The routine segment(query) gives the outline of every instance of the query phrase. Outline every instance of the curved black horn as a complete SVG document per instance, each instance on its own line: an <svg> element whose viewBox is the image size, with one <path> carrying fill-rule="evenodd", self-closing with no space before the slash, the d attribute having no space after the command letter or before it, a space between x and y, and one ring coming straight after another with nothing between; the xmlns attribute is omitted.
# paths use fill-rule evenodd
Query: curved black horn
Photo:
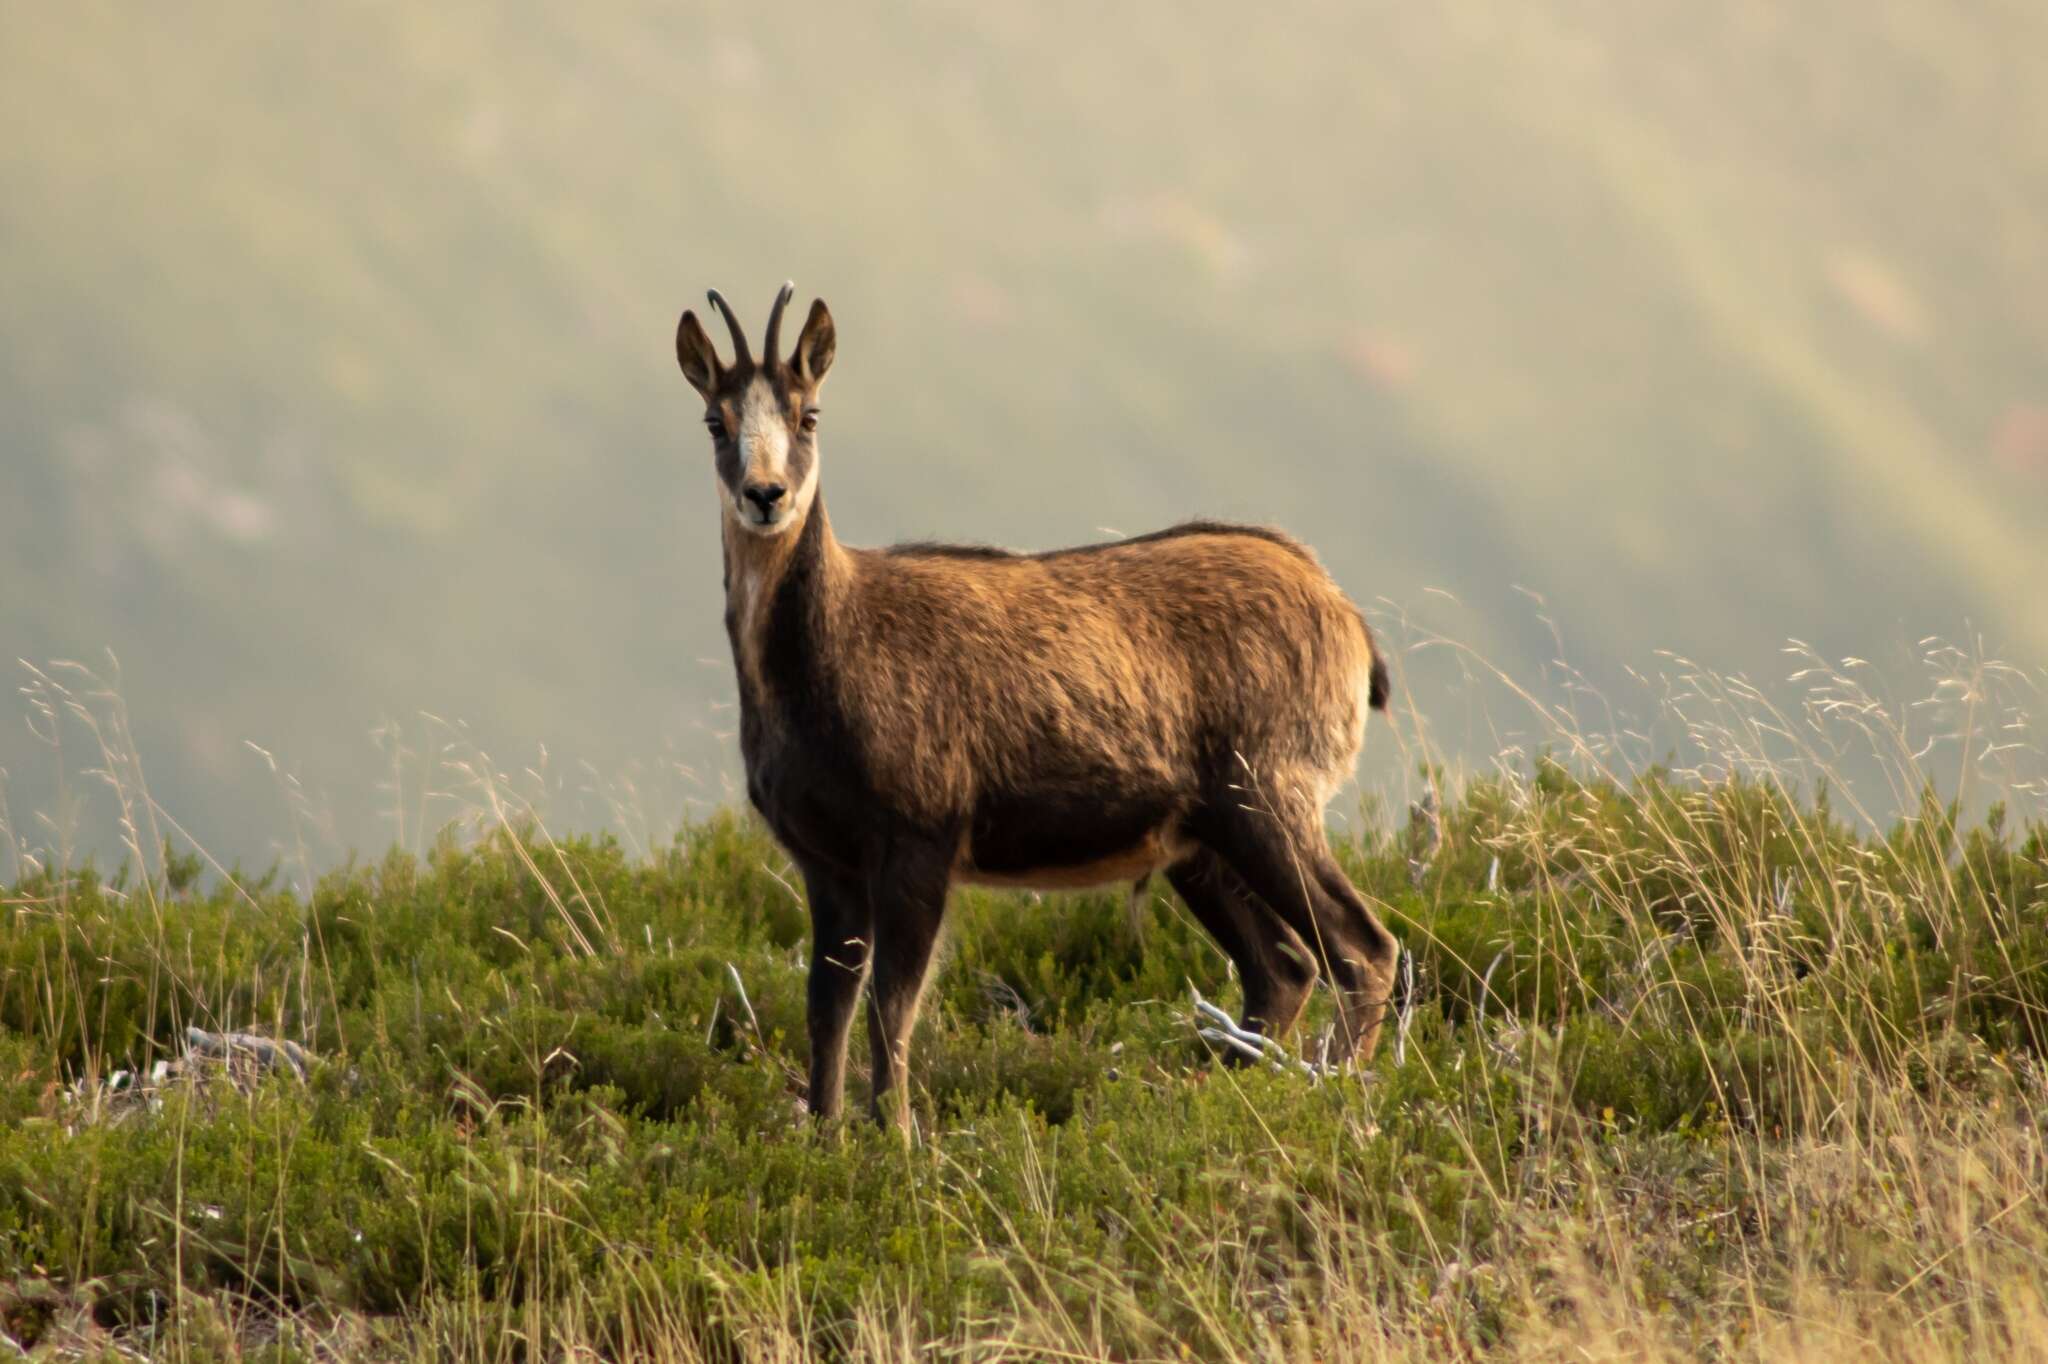
<svg viewBox="0 0 2048 1364"><path fill-rule="evenodd" d="M794 290L793 282L786 281L781 288L772 308L765 338L765 349L768 363L772 366L778 366L783 362L779 346L779 336L782 318L786 306L793 296Z"/></svg>
<svg viewBox="0 0 2048 1364"><path fill-rule="evenodd" d="M708 300L723 316L730 333L735 353L735 368L750 368L753 363L750 347L741 325L720 293L715 288L707 290Z"/></svg>

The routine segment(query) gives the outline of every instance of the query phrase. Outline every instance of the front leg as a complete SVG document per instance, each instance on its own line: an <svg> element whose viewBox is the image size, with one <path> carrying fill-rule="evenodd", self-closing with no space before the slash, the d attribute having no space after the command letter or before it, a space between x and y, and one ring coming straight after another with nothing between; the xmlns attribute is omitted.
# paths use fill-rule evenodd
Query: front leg
<svg viewBox="0 0 2048 1364"><path fill-rule="evenodd" d="M802 867L813 925L813 941L808 983L808 1028L810 1048L808 1104L815 1118L832 1118L841 1111L848 1037L858 996L871 959L871 929L866 888L856 880L840 876L820 866L806 864Z"/></svg>
<svg viewBox="0 0 2048 1364"><path fill-rule="evenodd" d="M908 1061L909 1041L942 922L951 875L950 861L942 844L897 842L879 859L871 879L874 935L873 979L869 1003L870 1040L873 1063L873 1111L878 1124L894 1127L907 1138L909 1132Z"/></svg>

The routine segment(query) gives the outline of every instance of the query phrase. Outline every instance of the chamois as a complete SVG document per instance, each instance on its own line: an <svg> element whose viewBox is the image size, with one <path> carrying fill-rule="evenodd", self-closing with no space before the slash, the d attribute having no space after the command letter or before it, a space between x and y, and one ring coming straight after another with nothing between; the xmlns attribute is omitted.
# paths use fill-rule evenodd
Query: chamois
<svg viewBox="0 0 2048 1364"><path fill-rule="evenodd" d="M1330 855L1322 810L1353 769L1369 708L1386 708L1388 674L1362 616L1304 546L1276 530L1199 521L1124 540L1035 554L931 543L858 550L836 540L819 488L818 393L836 352L836 329L824 300L815 300L787 358L778 339L793 285L777 295L758 362L732 309L714 289L707 296L730 330L734 361L725 364L695 313L683 312L675 341L681 371L704 401L721 511L727 630L736 667L748 796L803 873L814 933L808 985L809 1109L821 1117L839 1113L852 1009L868 976L874 1118L908 1130L907 1051L952 883L1054 888L1134 881L1160 869L1236 965L1244 989L1243 1026L1277 1037L1297 1023L1320 969L1339 1001L1334 1057L1370 1056L1391 991L1398 946Z"/></svg>

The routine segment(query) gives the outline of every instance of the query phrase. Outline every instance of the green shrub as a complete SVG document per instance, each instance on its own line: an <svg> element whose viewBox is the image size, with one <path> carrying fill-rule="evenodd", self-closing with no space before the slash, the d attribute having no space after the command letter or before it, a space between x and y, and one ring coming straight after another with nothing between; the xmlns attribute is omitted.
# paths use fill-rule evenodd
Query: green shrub
<svg viewBox="0 0 2048 1364"><path fill-rule="evenodd" d="M879 1311L939 1337L1003 1315L1111 1354L1240 1353L1335 1337L1318 1313L1435 1322L1447 1346L1486 1349L1530 1328L1529 1303L1557 1291L1563 1228L1642 1211L1644 1246L1617 1283L1705 1320L1731 1274L1809 1243L1888 1274L1889 1242L1795 1215L1765 1177L1816 1144L1884 1146L1914 1112L1937 1131L2038 1105L2048 986L2048 860L2040 827L1955 829L1951 810L1870 839L1764 785L1687 786L1657 772L1626 789L1541 764L1527 781L1481 783L1445 814L1443 851L1414 886L1400 841L1373 837L1338 850L1413 956L1407 1025L1390 1028L1372 1075L1329 1078L1221 1066L1188 1020L1187 991L1234 1000L1229 964L1161 886L1133 914L1127 895L960 895L912 1056L920 1142L908 1149L858 1118L820 1128L803 1116L805 912L781 853L750 823L722 814L640 862L606 839L551 842L535 830L334 871L303 901L270 881L231 887L180 861L153 887L83 869L14 886L0 937L0 1262L14 1278L89 1299L122 1330L216 1330L197 1303L256 1302L272 1312L402 1313L423 1342L497 1322L528 1331L535 1306L610 1349L653 1332L744 1355L762 1330L849 1352ZM187 1025L294 1037L322 1056L307 1080L199 1075L138 1097L133 1077L180 1053ZM865 1025L856 1025L848 1111L865 1108ZM1506 1287L1520 1263L1554 1276Z"/></svg>

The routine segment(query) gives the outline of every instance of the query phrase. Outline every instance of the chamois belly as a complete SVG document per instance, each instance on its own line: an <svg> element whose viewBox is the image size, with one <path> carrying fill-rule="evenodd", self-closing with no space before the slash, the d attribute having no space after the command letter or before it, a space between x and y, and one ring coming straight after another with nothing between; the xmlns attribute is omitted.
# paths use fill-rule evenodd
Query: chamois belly
<svg viewBox="0 0 2048 1364"><path fill-rule="evenodd" d="M972 884L1043 889L1069 889L1132 881L1180 860L1191 850L1179 827L1185 810L1166 793L1110 796L1040 792L1025 796L994 796L979 803L962 837L954 867L955 879Z"/></svg>

